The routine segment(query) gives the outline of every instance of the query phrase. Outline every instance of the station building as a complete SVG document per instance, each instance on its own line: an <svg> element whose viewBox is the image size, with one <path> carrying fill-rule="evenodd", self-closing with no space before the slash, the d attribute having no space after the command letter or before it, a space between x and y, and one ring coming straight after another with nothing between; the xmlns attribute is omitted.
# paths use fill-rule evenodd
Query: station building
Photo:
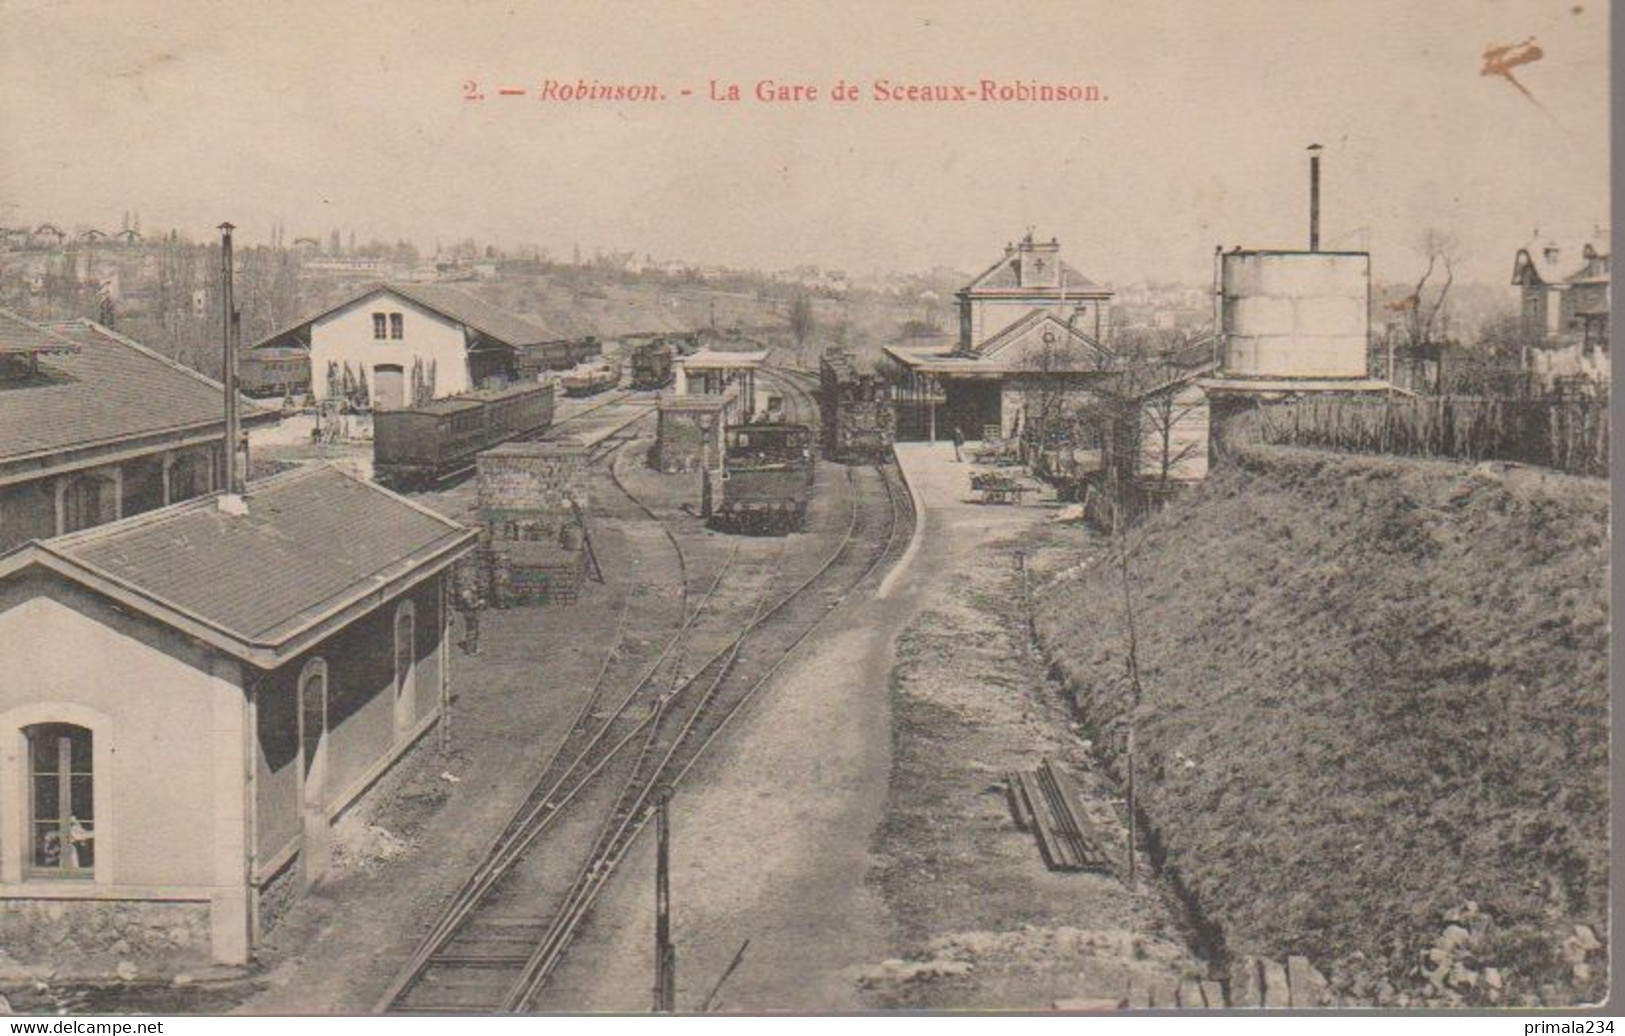
<svg viewBox="0 0 1625 1036"><path fill-rule="evenodd" d="M224 461L224 389L220 384L100 324L85 319L40 325L0 308L0 552L32 539L46 538L138 514L214 491L220 483ZM277 415L244 400L239 410L244 429L277 422Z"/></svg>
<svg viewBox="0 0 1625 1036"><path fill-rule="evenodd" d="M124 962L173 970L195 962L244 963L260 933L288 901L328 872L331 826L441 715L447 682L448 568L473 547L477 533L381 488L323 464L250 482L243 496L210 495L66 535L28 543L0 557L0 761L0 943L17 959L78 972L109 972Z"/></svg>
<svg viewBox="0 0 1625 1036"><path fill-rule="evenodd" d="M1085 392L1112 364L1103 344L1113 292L1093 282L1061 259L1058 240L1036 241L1030 232L957 294L960 318L958 342L952 345L896 345L885 348L888 378L894 382L898 439L950 438L956 428L968 440L1012 436L1020 426L1029 403L1041 394Z"/></svg>

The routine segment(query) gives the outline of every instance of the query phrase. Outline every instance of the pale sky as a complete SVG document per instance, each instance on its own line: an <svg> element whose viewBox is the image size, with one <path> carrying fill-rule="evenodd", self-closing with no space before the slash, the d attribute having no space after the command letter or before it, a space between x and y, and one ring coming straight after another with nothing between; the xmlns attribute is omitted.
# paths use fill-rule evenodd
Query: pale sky
<svg viewBox="0 0 1625 1036"><path fill-rule="evenodd" d="M1608 15L1605 0L1233 0L1229 2L769 3L500 3L415 0L263 0L252 5L181 0L0 0L0 218L117 228L124 210L140 210L144 230L180 226L199 238L228 218L252 244L281 222L290 237L354 228L359 239L409 237L425 248L470 237L568 254L571 244L767 269L804 262L854 269L979 268L1029 225L1061 239L1068 260L1095 279L1122 285L1144 277L1201 280L1214 246L1305 247L1307 236L1307 143L1325 144L1323 245L1371 249L1377 278L1413 276L1417 231L1434 225L1460 236L1467 278L1502 282L1535 228L1577 250L1594 223L1608 224ZM709 80L807 82L825 91L841 77L853 82L963 83L988 78L1098 84L1110 100L1098 104L718 105L703 99ZM657 82L673 96L662 104L544 104L533 95L543 79ZM1479 75L1486 46L1536 37L1545 57L1515 70L1539 106L1503 79ZM476 80L488 99L465 102L463 81ZM525 98L496 98L497 86L528 87Z"/></svg>

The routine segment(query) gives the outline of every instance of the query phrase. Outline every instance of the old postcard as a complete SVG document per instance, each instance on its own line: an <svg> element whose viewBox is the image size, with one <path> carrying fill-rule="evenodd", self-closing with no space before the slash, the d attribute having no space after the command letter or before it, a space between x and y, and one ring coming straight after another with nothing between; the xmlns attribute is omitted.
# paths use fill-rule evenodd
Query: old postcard
<svg viewBox="0 0 1625 1036"><path fill-rule="evenodd" d="M290 1015L1049 1013L1567 1009L1603 1004L1609 989L1610 7L1596 0L897 3L2 0L0 14L0 828L0 1010L22 1014Z"/></svg>

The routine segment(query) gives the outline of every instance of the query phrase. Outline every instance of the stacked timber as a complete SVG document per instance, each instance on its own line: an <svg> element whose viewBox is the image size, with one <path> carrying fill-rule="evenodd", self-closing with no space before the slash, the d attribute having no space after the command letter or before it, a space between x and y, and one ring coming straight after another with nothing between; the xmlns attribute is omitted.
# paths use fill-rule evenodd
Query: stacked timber
<svg viewBox="0 0 1625 1036"><path fill-rule="evenodd" d="M1050 870L1066 871L1111 869L1111 861L1102 848L1102 841L1092 823L1078 805L1076 791L1069 778L1057 771L1046 758L1036 770L1011 772L1006 777L1007 793L1018 828L1034 832L1043 861Z"/></svg>

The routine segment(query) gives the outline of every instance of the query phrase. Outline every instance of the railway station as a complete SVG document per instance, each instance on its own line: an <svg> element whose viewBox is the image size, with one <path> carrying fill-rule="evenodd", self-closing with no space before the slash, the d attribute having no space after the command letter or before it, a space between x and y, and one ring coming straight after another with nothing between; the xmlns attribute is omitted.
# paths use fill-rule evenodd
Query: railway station
<svg viewBox="0 0 1625 1036"><path fill-rule="evenodd" d="M1005 254L957 293L960 322L958 342L951 347L896 345L884 347L895 396L897 435L906 441L1003 439L1018 434L1028 407L1038 408L1044 398L1083 395L1112 367L1104 343L1113 291L1096 284L1060 258L1059 241L1036 241L1031 233L1005 248Z"/></svg>

